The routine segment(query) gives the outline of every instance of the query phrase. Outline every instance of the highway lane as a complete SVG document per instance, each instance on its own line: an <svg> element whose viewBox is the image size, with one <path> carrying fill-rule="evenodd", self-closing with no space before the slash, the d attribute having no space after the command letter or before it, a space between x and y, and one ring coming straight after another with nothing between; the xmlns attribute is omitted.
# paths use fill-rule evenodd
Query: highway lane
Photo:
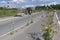
<svg viewBox="0 0 60 40"><path fill-rule="evenodd" d="M48 19L49 18L43 17L42 16L43 13L44 14L47 12L42 13L44 12L40 13L42 14L36 19L38 20L36 21L32 24L26 27L24 26L26 28L20 29L19 28L18 32L14 32L14 34L12 35L8 35L3 37L2 40L34 40L32 37L33 35L35 38L40 37L41 39L41 35L38 33L40 33L40 29L45 29L41 27L44 27L41 25L42 23L46 24L46 23ZM31 35L32 33L32 36ZM35 35L36 34L38 35ZM43 16L44 16L44 15L43 15Z"/></svg>
<svg viewBox="0 0 60 40"><path fill-rule="evenodd" d="M60 22L60 11L59 12L58 10L57 15Z"/></svg>
<svg viewBox="0 0 60 40"><path fill-rule="evenodd" d="M25 16L21 18L19 17L14 17L14 18L9 20L3 21L0 22L0 35L2 35L14 29L23 25L27 22L29 22L30 18L29 15L27 16ZM38 14L33 14L30 16L34 16L36 18L40 16L42 14L40 13L45 13L43 12L38 13L40 12L36 13Z"/></svg>
<svg viewBox="0 0 60 40"><path fill-rule="evenodd" d="M31 36L36 36L37 38L38 35L37 36L32 34L40 34L39 33L39 29L40 31L41 26L40 28L40 22L42 21L38 21L38 22L34 24L30 27L27 29L22 33L13 37L12 40L35 40L30 36L33 35ZM39 35L39 36L40 36L41 35Z"/></svg>
<svg viewBox="0 0 60 40"><path fill-rule="evenodd" d="M25 21L26 23L28 19L24 17L25 18L19 19L21 18L16 18L9 20L8 20L4 22L2 22L3 24L0 23L1 24L0 27L0 35L1 35L10 31L17 27L24 25Z"/></svg>
<svg viewBox="0 0 60 40"><path fill-rule="evenodd" d="M29 27L29 28L28 28L21 33L17 33L18 34L12 37L11 40L35 40L36 38L38 38L38 37L42 39L41 34L40 34L40 29L43 29L43 28L42 26L41 23L43 23L44 22L46 24L47 21L47 18L46 17L42 17L41 18L39 17L38 21ZM45 20L43 21L43 20ZM44 21L45 21L45 22Z"/></svg>
<svg viewBox="0 0 60 40"><path fill-rule="evenodd" d="M60 27L60 10L57 10L56 13L56 17L58 21Z"/></svg>

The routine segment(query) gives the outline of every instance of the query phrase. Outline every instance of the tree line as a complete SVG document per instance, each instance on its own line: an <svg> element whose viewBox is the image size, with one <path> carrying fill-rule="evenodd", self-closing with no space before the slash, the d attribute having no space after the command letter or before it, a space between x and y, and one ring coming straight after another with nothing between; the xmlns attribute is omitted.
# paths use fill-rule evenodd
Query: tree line
<svg viewBox="0 0 60 40"><path fill-rule="evenodd" d="M17 10L17 8L10 8L0 7L0 10L5 10L3 9L8 10Z"/></svg>
<svg viewBox="0 0 60 40"><path fill-rule="evenodd" d="M57 5L51 5L47 6L49 5L45 6L46 5L42 6L37 6L36 5L35 10L43 10L52 9L56 9L56 10L60 9L60 4L55 4Z"/></svg>

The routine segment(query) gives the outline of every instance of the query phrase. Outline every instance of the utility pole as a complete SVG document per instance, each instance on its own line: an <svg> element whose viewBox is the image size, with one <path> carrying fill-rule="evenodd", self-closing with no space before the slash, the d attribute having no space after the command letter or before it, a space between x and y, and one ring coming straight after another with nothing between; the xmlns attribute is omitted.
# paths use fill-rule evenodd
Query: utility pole
<svg viewBox="0 0 60 40"><path fill-rule="evenodd" d="M7 9L9 9L9 1L7 1Z"/></svg>
<svg viewBox="0 0 60 40"><path fill-rule="evenodd" d="M4 4L3 7L3 17L5 15L6 11L6 4Z"/></svg>

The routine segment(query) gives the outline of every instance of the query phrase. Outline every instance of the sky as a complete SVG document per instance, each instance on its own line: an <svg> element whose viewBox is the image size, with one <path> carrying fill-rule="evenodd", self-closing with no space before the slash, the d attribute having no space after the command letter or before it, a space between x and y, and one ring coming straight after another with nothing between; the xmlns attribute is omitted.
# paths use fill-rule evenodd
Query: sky
<svg viewBox="0 0 60 40"><path fill-rule="evenodd" d="M11 7L16 8L14 7L19 8L32 7L39 6L48 5L55 4L53 5L58 4L60 4L60 0L0 0L0 7L1 7L5 6L5 8L8 4L10 8L13 8ZM9 2L9 4L6 3Z"/></svg>

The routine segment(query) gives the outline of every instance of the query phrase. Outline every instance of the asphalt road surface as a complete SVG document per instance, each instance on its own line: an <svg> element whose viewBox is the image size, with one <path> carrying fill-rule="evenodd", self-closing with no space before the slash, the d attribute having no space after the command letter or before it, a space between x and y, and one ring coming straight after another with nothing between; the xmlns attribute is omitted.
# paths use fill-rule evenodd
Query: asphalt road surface
<svg viewBox="0 0 60 40"><path fill-rule="evenodd" d="M30 27L24 31L24 32L13 37L12 40L34 40L35 37L35 39L40 36L39 33L40 27L41 29L40 24L41 20L36 23L32 25L30 26L32 27Z"/></svg>
<svg viewBox="0 0 60 40"><path fill-rule="evenodd" d="M41 39L39 38L43 39L41 38L40 29L43 29L41 23L45 23L46 25L47 18L46 17L42 17L42 15L41 15L36 23L32 24L29 28L25 29L22 33L20 32L21 33L16 33L18 34L13 36L13 38L12 36L10 40L37 40L38 38ZM44 12L44 14L45 14L45 13ZM10 37L9 36L9 38L10 38ZM8 38L7 37L7 39L8 39Z"/></svg>
<svg viewBox="0 0 60 40"><path fill-rule="evenodd" d="M60 11L57 11L57 15L60 22Z"/></svg>
<svg viewBox="0 0 60 40"><path fill-rule="evenodd" d="M14 34L13 35L8 35L3 37L2 40L37 40L39 38L39 40L42 39L43 40L42 36L41 35L42 32L40 32L41 29L44 29L44 27L41 25L41 23L46 24L46 22L48 22L48 17L45 17L45 14L46 12L41 12L41 14L40 13L35 15L35 17L38 16L39 18L37 19L38 21L27 27L29 27L21 30L19 29L19 31L18 32L14 32ZM58 28L58 34L55 34L55 36L54 36L53 40L60 40L60 27ZM59 14L59 12L56 13ZM44 14L42 17L42 14ZM40 15L39 14L40 14ZM38 15L39 15L39 16ZM40 16L40 17L39 16Z"/></svg>
<svg viewBox="0 0 60 40"><path fill-rule="evenodd" d="M19 17L14 17L13 19L2 21L0 23L0 36L14 29L23 25L30 20L29 14L28 16L25 16L21 18ZM43 12L39 12L36 14L35 14L30 15L36 18L40 16L42 14L40 13L45 13Z"/></svg>

